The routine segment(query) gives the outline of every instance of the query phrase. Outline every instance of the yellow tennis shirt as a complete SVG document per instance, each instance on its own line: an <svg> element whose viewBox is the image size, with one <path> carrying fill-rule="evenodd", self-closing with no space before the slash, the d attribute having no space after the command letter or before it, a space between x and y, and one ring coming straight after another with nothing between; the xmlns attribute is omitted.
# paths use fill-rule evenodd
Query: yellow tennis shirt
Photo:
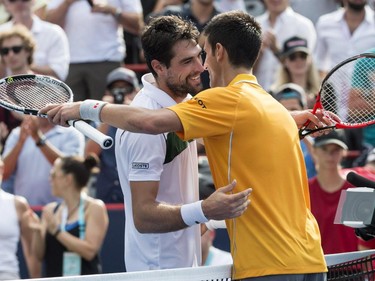
<svg viewBox="0 0 375 281"><path fill-rule="evenodd" d="M327 271L321 244L320 235L317 223L310 211L308 182L296 124L287 110L259 86L254 76L242 74L237 76L227 87L219 87L206 90L198 94L191 100L169 108L177 114L183 125L183 131L178 133L181 138L186 140L203 137L215 186L221 187L236 179L238 184L233 192L238 192L250 187L254 190L251 195L251 204L246 212L238 218L226 221L234 264L233 279L279 274L297 274L323 272Z"/></svg>

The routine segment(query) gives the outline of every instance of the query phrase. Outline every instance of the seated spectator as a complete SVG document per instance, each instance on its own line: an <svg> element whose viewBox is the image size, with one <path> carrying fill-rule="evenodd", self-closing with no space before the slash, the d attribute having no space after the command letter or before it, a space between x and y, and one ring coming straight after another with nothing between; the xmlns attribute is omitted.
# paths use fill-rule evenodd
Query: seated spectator
<svg viewBox="0 0 375 281"><path fill-rule="evenodd" d="M103 150L97 143L90 139L86 141L85 154L95 153L100 159L100 169L99 173L95 174L90 189L90 195L102 200L106 203L123 203L123 196L118 176L115 155L115 145L108 149ZM131 70L121 67L110 72L106 79L107 87L103 100L112 103L129 104L140 89L136 74ZM96 129L113 138L115 138L117 128L108 125L104 123L100 123Z"/></svg>
<svg viewBox="0 0 375 281"><path fill-rule="evenodd" d="M291 111L298 110L302 110L307 108L307 101L306 94L303 88L296 84L292 83L289 83L282 85L276 89L274 95L275 99L279 101L287 110ZM315 163L312 157L312 137L307 136L300 142L302 151L303 152L308 176L310 178L316 175Z"/></svg>
<svg viewBox="0 0 375 281"><path fill-rule="evenodd" d="M63 199L62 203L57 202L53 202L45 206L42 212L41 219L35 214L29 217L29 226L33 230L32 245L32 252L40 261L44 260L45 264L46 277L53 277L71 275L84 275L101 273L101 263L99 257L99 253L105 237L108 227L108 216L106 208L102 201L88 196L83 190L86 186L92 171L98 164L98 159L91 155L84 159L77 156L64 157L56 159L50 174L50 178L53 194L58 197Z"/></svg>
<svg viewBox="0 0 375 281"><path fill-rule="evenodd" d="M339 224L334 224L334 220L340 197L341 191L354 186L343 178L340 164L348 148L345 142L344 133L342 130L334 130L328 134L315 138L313 153L317 169L317 176L309 180L309 184L311 205L311 210L318 223L322 240L322 247L325 254L332 254L355 251L365 249L375 248L375 240L366 242L356 236L353 228Z"/></svg>
<svg viewBox="0 0 375 281"><path fill-rule="evenodd" d="M0 246L1 250L0 255L0 280L11 280L20 279L20 268L17 253L18 245L21 240L21 242L23 253L28 270L28 274L30 278L39 277L40 273L35 263L35 258L30 251L32 234L27 226L27 221L25 218L31 210L27 201L24 197L16 196L6 192L0 188L0 214L2 214L0 218ZM0 159L0 183L4 166L3 162Z"/></svg>
<svg viewBox="0 0 375 281"><path fill-rule="evenodd" d="M4 175L4 181L14 176L13 188L14 194L23 196L28 200L30 205L44 205L58 199L53 196L48 178L52 165L56 158L71 155L83 155L83 151L85 142L83 135L71 126L67 128L53 125L45 118L40 118L33 116L24 116L23 120L20 126L12 130L5 144L3 154L3 160L5 164Z"/></svg>
<svg viewBox="0 0 375 281"><path fill-rule="evenodd" d="M320 86L320 79L318 70L314 67L313 59L310 51L307 47L307 41L299 37L295 36L288 39L284 43L283 48L279 55L281 62L281 64L277 72L275 81L271 86L271 92L277 90L275 89L286 83L295 83L303 88L307 97L307 108L312 108L315 102Z"/></svg>
<svg viewBox="0 0 375 281"><path fill-rule="evenodd" d="M8 126L6 130L11 130L9 135L6 139L2 153L5 164L2 187L8 191L25 197L31 205L43 205L57 199L51 195L50 186L48 180L48 175L54 160L60 155L83 154L84 136L73 128L65 128L51 124L47 119L15 114L10 114L3 109L0 109L4 114L4 122ZM11 75L34 73L31 69L35 47L35 44L30 33L27 28L21 25L17 25L2 32L0 36L0 51L2 62L9 70ZM19 116L22 122L16 118L11 123L11 117ZM12 129L19 122L18 126Z"/></svg>
<svg viewBox="0 0 375 281"><path fill-rule="evenodd" d="M63 81L67 77L69 65L69 48L67 36L59 25L52 24L42 20L34 14L32 7L33 7L34 1L22 1L2 0L5 6L12 18L10 21L0 25L0 32L8 29L15 25L20 24L26 26L32 33L36 42L36 47L34 57L34 61L31 67L32 71L38 74L48 75L53 76ZM7 75L7 70L4 69L2 74Z"/></svg>
<svg viewBox="0 0 375 281"><path fill-rule="evenodd" d="M316 40L316 32L313 23L307 18L295 12L290 5L290 1L284 0L280 1L264 0L267 9L265 13L257 17L257 19L262 28L262 47L256 64L254 69L254 73L257 78L258 83L266 90L270 90L271 85L274 83L276 76L277 70L280 66L280 57L279 59L280 49L286 40L295 36L306 39L308 48L312 51L314 49Z"/></svg>
<svg viewBox="0 0 375 281"><path fill-rule="evenodd" d="M25 27L21 25L17 25L0 33L0 50L1 62L9 71L9 75L28 74L33 73L31 69L32 62L33 64L35 47L36 43L30 31ZM3 147L6 139L10 131L21 124L23 115L8 110L0 107L0 111L1 135L1 146Z"/></svg>

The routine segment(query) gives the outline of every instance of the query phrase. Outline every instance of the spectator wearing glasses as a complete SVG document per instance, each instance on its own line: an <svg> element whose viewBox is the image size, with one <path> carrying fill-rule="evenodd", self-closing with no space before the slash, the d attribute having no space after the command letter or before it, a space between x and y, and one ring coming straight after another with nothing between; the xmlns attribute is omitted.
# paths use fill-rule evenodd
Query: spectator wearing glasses
<svg viewBox="0 0 375 281"><path fill-rule="evenodd" d="M35 48L35 41L32 35L26 27L22 26L16 26L6 31L0 33L0 48L1 64L5 66L9 69L9 74L13 75L22 74L29 74L33 72L30 67L33 61L33 55ZM1 146L2 148L8 135L11 130L20 125L22 117L23 116L0 107L0 134Z"/></svg>
<svg viewBox="0 0 375 281"><path fill-rule="evenodd" d="M31 32L36 42L36 46L34 56L34 61L30 68L34 73L53 76L63 81L67 77L69 65L69 49L67 37L62 29L58 25L49 23L40 19L33 11L34 0L3 0L4 6L11 16L12 20L0 25L0 32L8 29L15 25L20 24L26 26ZM7 75L9 70L2 68L3 75Z"/></svg>
<svg viewBox="0 0 375 281"><path fill-rule="evenodd" d="M313 60L310 50L309 51L307 40L298 36L294 36L287 39L284 43L280 55L281 64L277 72L276 79L271 88L271 92L275 92L277 88L287 83L293 83L298 85L303 88L303 89L306 94L307 102L306 107L310 109L313 105L320 87L320 79L318 71L315 66Z"/></svg>
<svg viewBox="0 0 375 281"><path fill-rule="evenodd" d="M106 203L123 203L123 195L119 180L115 156L115 145L108 149L104 150L95 142L90 139L86 141L85 154L95 153L100 159L100 170L92 179L90 187L90 195L102 200ZM102 100L104 101L117 104L130 104L136 94L140 89L138 80L134 71L120 66L109 73L106 80L107 88ZM98 127L101 132L114 138L117 130L118 129L102 122Z"/></svg>
<svg viewBox="0 0 375 281"><path fill-rule="evenodd" d="M266 12L256 18L262 27L262 47L253 73L257 76L258 81L264 89L269 90L273 82L274 82L277 70L280 65L280 48L289 37L296 36L307 39L309 50L314 50L316 39L316 32L313 23L307 18L297 13L291 8L289 0L282 0L278 1L268 0L264 0L264 3L267 9Z"/></svg>
<svg viewBox="0 0 375 281"><path fill-rule="evenodd" d="M63 128L52 125L47 119L30 116L21 115L22 120L19 125L12 130L9 129L10 133L6 139L2 153L4 164L4 179L3 188L9 191L13 190L14 194L24 196L31 205L44 205L57 199L52 195L50 185L48 181L48 174L55 159L60 156L65 155L83 154L84 148L84 139L83 135L73 128ZM0 33L0 49L2 64L8 68L11 75L22 74L30 74L34 72L31 68L36 48L31 32L24 25L16 25ZM9 114L9 113L10 112L0 111ZM4 122L8 122L6 118Z"/></svg>

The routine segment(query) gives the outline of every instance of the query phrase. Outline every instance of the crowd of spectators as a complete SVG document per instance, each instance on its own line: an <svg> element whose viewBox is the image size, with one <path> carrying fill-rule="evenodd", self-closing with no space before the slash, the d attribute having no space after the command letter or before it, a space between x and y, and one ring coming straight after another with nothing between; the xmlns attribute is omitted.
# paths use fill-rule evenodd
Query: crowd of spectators
<svg viewBox="0 0 375 281"><path fill-rule="evenodd" d="M94 99L129 104L142 87L140 75L147 70L140 42L140 35L144 26L153 18L162 15L178 15L193 22L201 32L210 19L221 12L236 9L253 13L263 30L263 44L254 71L260 85L272 95L289 110L301 110L313 107L322 80L331 68L348 57L375 49L375 15L371 1L337 0L315 1L283 0L279 1L221 0L37 0L2 0L0 7L0 76L23 74L39 74L53 76L65 82L72 88L75 100ZM14 231L22 243L28 264L30 276L38 276L37 262L31 258L32 246L32 236L27 230L24 215L31 212L29 205L49 206L44 210L42 219L28 214L38 245L45 245L43 241L46 235L55 242L63 237L55 224L48 229L49 216L61 211L70 199L53 189L57 170L61 169L61 162L75 161L79 164L85 163L82 157L97 156L98 169L87 174L88 180L85 184L93 210L89 210L92 217L96 207L102 218L102 224L94 227L102 228L102 236L92 238L101 244L107 228L107 212L101 208L102 203L123 203L124 199L118 179L114 148L104 151L96 144L73 129L54 126L45 119L14 114L0 108L0 139L2 160L1 173L3 180L0 190L0 209L7 207L13 212L8 222L19 221ZM344 227L333 228L330 221L337 206L339 193L352 185L345 181L345 174L352 170L374 179L374 126L367 129L346 130L323 140L307 137L300 143L304 154L310 186L312 210L322 230L323 248L328 254L373 247L358 242L353 234ZM16 262L12 269L3 267L0 257L0 280L19 276ZM116 129L104 124L91 124L106 134L115 137ZM73 182L72 191L79 200L82 186ZM209 75L205 71L201 76L204 89L209 87ZM79 211L74 204L69 206L74 215L70 221L78 218ZM98 248L93 252L79 254L97 258ZM333 229L336 237L344 235L342 240L332 239ZM1 204L9 204L9 200L15 200L15 207ZM211 244L214 237L213 232L207 235ZM202 190L213 183L201 183ZM39 262L44 259L44 255L38 251ZM68 236L63 244L66 248L70 241ZM88 237L95 236L87 229ZM347 239L353 243L348 248ZM0 227L0 238L4 228Z"/></svg>

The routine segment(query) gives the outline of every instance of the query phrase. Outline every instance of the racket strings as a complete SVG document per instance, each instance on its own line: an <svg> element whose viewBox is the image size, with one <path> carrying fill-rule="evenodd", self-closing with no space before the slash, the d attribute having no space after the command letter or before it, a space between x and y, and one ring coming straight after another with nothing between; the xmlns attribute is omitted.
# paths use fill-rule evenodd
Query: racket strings
<svg viewBox="0 0 375 281"><path fill-rule="evenodd" d="M353 126L374 121L375 117L375 58L371 57L363 57L351 61L343 65L330 75L323 84L320 94L321 96L321 103L323 108L336 114L341 119L342 123L349 126Z"/></svg>
<svg viewBox="0 0 375 281"><path fill-rule="evenodd" d="M0 100L3 102L13 106L22 108L38 110L44 107L48 104L54 103L59 104L69 102L70 98L69 92L63 87L57 83L55 84L48 82L41 81L29 78L24 78L20 79L15 79L6 83L0 84Z"/></svg>

